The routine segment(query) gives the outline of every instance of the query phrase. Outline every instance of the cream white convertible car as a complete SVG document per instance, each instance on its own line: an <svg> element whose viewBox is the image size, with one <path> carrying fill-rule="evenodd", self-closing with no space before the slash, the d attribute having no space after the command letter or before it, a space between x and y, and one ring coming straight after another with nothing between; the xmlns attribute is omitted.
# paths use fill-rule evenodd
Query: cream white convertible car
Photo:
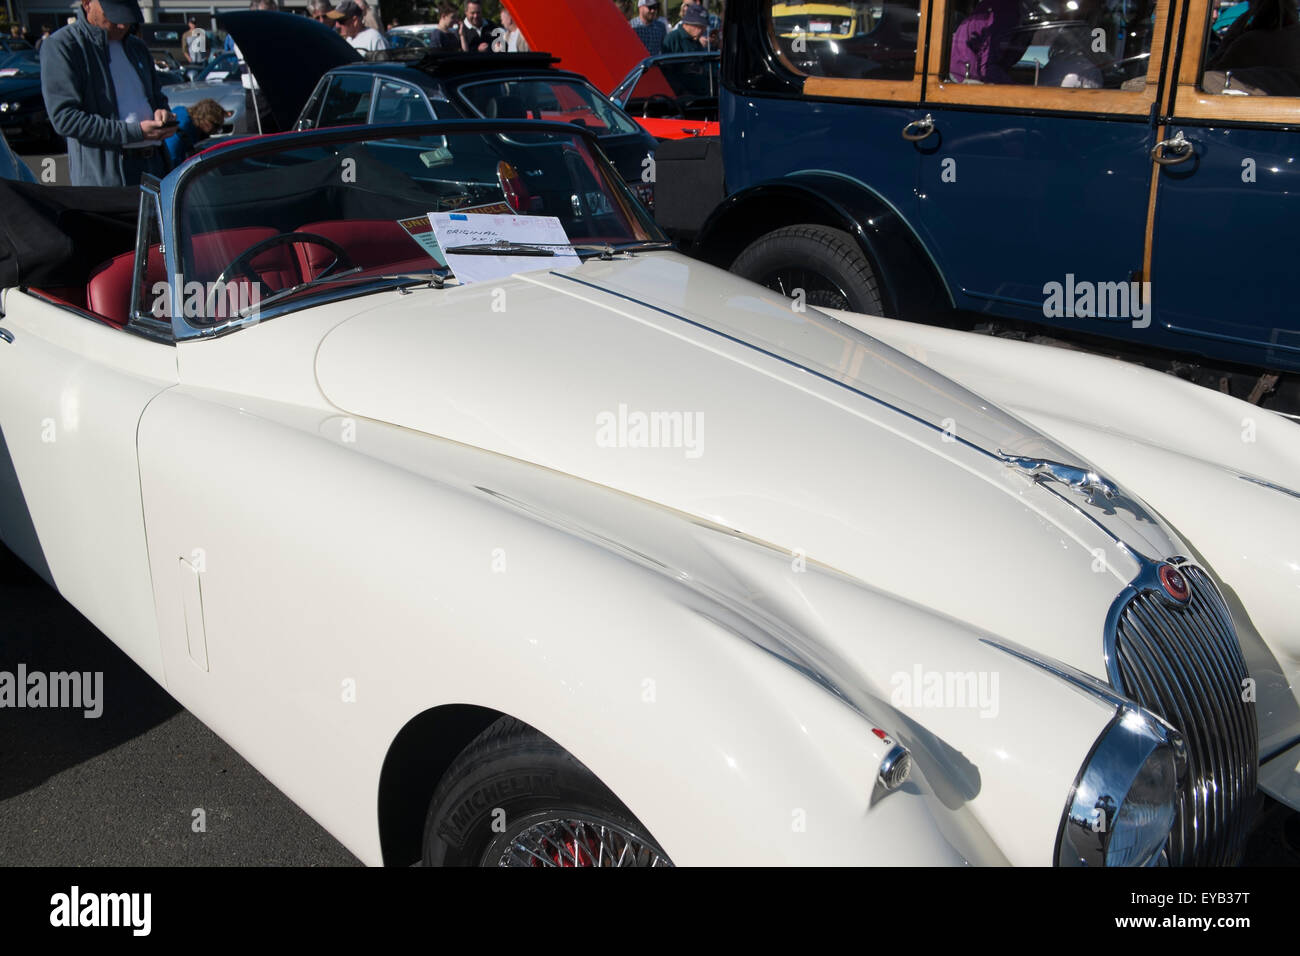
<svg viewBox="0 0 1300 956"><path fill-rule="evenodd" d="M5 185L6 214L32 238L29 254L5 280L0 337L0 538L143 668L366 863L567 866L738 864L1224 865L1238 862L1260 801L1300 802L1300 425L1158 373L1084 354L806 307L674 252L583 129L551 123L478 122L319 130L233 143L204 153L139 192L129 217L112 191L87 193L87 209L57 187ZM558 220L568 244L489 239L441 249L441 255L504 270L494 279L436 257L427 229L444 211L470 217L502 212Z"/></svg>

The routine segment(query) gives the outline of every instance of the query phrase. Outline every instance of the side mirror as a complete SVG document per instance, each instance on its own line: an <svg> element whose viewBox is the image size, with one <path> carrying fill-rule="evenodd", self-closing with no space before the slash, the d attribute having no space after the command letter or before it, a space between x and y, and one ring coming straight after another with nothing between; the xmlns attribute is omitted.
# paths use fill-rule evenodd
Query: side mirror
<svg viewBox="0 0 1300 956"><path fill-rule="evenodd" d="M312 129L314 125L312 119L300 119L295 126L295 130L300 131Z"/></svg>

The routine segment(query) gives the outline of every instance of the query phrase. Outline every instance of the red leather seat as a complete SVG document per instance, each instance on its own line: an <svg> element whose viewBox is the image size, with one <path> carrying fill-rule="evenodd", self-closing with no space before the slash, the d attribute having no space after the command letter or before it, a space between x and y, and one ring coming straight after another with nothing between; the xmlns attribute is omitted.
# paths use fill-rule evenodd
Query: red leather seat
<svg viewBox="0 0 1300 956"><path fill-rule="evenodd" d="M98 266L91 275L86 288L86 306L88 310L102 317L107 322L120 328L126 325L130 312L135 253L131 251L117 256ZM154 283L165 281L165 268L158 246L154 245L149 250L146 266L146 287L143 305L147 310L152 305Z"/></svg>
<svg viewBox="0 0 1300 956"><path fill-rule="evenodd" d="M395 220L335 220L309 223L299 227L298 232L312 233L334 241L344 248L354 265L366 270L403 263L409 265L410 260L421 258L421 248ZM305 242L296 245L303 275L309 278L316 275L327 266L335 256L325 247Z"/></svg>
<svg viewBox="0 0 1300 956"><path fill-rule="evenodd" d="M86 288L86 308L119 328L125 326L129 317L135 252L127 252L101 264L91 275ZM276 235L276 230L266 227L243 227L196 235L191 239L195 267L193 277L211 282L242 252L256 243ZM252 260L251 266L269 292L301 282L298 258L290 244L269 249ZM156 244L150 248L146 271L145 308L152 306L154 283L166 281L165 267ZM241 276L232 277L231 284L238 289L249 281ZM250 294L246 301L256 301L258 297Z"/></svg>

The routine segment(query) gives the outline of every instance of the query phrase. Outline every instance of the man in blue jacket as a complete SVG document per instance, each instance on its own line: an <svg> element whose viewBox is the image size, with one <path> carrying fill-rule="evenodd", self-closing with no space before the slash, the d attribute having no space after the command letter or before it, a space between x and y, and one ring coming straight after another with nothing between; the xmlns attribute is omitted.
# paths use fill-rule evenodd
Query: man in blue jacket
<svg viewBox="0 0 1300 956"><path fill-rule="evenodd" d="M164 176L170 166L162 141L175 132L175 117L170 113L152 57L143 41L127 34L130 26L143 20L137 0L83 0L75 22L49 36L40 51L42 91L49 118L56 132L67 139L69 167L73 185L138 185L144 172Z"/></svg>

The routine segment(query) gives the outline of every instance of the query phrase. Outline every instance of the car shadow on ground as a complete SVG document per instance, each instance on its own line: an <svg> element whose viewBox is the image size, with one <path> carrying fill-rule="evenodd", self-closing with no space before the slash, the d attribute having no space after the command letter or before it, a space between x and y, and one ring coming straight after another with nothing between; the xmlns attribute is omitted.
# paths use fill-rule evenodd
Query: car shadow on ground
<svg viewBox="0 0 1300 956"><path fill-rule="evenodd" d="M0 672L16 675L21 664L28 674L66 672L102 674L101 717L87 717L84 709L72 708L0 706L0 801L28 791L53 776L136 737L176 715L183 708L49 586L5 548L0 545L0 606L5 610L0 622Z"/></svg>
<svg viewBox="0 0 1300 956"><path fill-rule="evenodd" d="M5 865L234 866L356 866L359 860L173 698L8 550L0 545L0 672L81 672L102 673L102 716L89 719L82 708L20 708L0 705L0 863Z"/></svg>

